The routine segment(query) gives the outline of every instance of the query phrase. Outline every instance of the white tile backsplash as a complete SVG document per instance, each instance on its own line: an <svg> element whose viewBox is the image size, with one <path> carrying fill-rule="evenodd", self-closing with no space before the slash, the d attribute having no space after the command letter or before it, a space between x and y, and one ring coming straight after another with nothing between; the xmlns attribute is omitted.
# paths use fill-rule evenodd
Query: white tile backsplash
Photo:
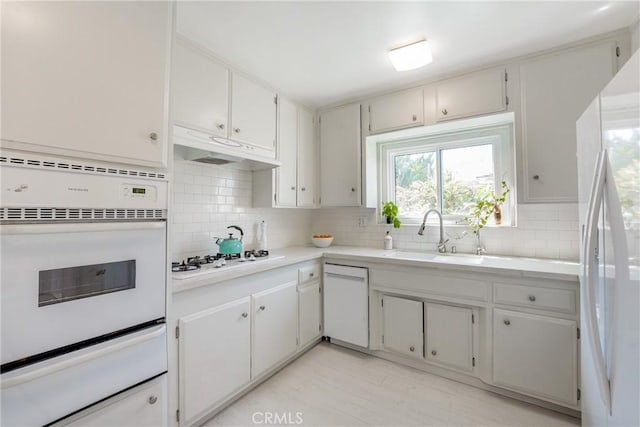
<svg viewBox="0 0 640 427"><path fill-rule="evenodd" d="M376 210L361 208L336 208L315 210L252 208L252 173L235 165L217 166L186 161L176 156L174 167L172 223L172 260L177 261L193 255L217 252L216 236L226 237L228 225L238 225L245 231L244 244L246 249L255 249L259 222L265 220L268 225L268 249L309 245L310 234L331 234L335 236L334 244L382 248L385 231L391 230L394 247L399 249L429 251L435 250L438 239L438 225L429 225L424 236L417 235L418 225L403 225L399 230L385 224L377 224ZM522 256L569 260L579 260L578 204L530 204L518 206L518 227L486 227L481 232L481 240L488 254ZM449 241L448 248L455 244L459 253L473 253L476 245L474 235L461 236L466 226L444 227ZM359 226L363 219L365 226Z"/></svg>
<svg viewBox="0 0 640 427"><path fill-rule="evenodd" d="M253 249L257 247L258 224L263 220L267 222L267 233L268 249L274 249L291 246L309 245L311 224L311 211L300 209L252 209L252 173L235 165L220 166L203 164L182 160L177 154L174 163L174 172L172 218L172 261L179 261L189 256L216 253L218 249L214 237L218 236L225 237L232 231L238 238L236 230L227 230L228 225L237 225L244 230L244 249Z"/></svg>
<svg viewBox="0 0 640 427"><path fill-rule="evenodd" d="M480 234L482 244L487 250L487 254L523 256L577 261L579 257L579 237L578 208L577 204L520 204L518 208L518 227L489 227L482 229ZM360 208L336 208L319 210L313 213L312 233L334 234L334 244L343 245L350 245L382 248L384 235L387 230L391 231L394 247L398 249L429 251L435 250L439 235L437 223L429 223L424 236L417 235L418 225L402 225L400 229L393 229L390 225L378 224L375 210ZM475 251L476 243L474 234L469 233L465 236L460 236L467 228L463 226L445 227L446 238L449 238L448 248L455 245L459 253L471 253ZM366 217L366 227L359 226L359 217Z"/></svg>

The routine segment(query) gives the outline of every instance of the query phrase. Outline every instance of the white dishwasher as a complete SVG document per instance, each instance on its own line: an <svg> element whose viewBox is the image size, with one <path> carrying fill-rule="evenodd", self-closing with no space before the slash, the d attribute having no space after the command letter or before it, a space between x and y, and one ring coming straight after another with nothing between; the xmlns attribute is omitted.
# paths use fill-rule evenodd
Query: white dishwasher
<svg viewBox="0 0 640 427"><path fill-rule="evenodd" d="M368 308L368 268L355 267L332 264L324 264L324 333L327 337L366 348L369 341Z"/></svg>

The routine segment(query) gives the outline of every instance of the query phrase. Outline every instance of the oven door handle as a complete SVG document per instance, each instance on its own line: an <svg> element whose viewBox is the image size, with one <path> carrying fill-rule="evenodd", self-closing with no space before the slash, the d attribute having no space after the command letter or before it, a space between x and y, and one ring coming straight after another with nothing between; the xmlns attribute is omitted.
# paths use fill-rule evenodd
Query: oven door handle
<svg viewBox="0 0 640 427"><path fill-rule="evenodd" d="M2 378L0 388L5 389L13 387L54 373L95 359L123 349L129 347L143 343L164 334L166 330L166 325L162 324L154 327L149 331L125 340L107 345L95 351L90 351L75 357L71 357L56 363L29 371L9 378Z"/></svg>
<svg viewBox="0 0 640 427"><path fill-rule="evenodd" d="M129 222L95 223L69 223L63 222L57 223L35 224L3 224L0 228L0 234L7 235L41 234L62 233L89 232L125 231L136 230L161 229L165 227L165 220L153 220L151 221Z"/></svg>

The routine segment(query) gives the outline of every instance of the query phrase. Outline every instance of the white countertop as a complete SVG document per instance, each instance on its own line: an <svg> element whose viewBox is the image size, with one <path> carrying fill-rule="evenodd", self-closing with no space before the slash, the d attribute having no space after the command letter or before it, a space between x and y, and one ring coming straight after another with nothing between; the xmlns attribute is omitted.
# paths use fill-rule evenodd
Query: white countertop
<svg viewBox="0 0 640 427"><path fill-rule="evenodd" d="M324 257L365 262L397 264L460 271L470 271L516 275L523 277L537 277L561 280L578 281L580 266L577 262L554 260L499 256L480 256L465 254L441 254L399 250L386 250L362 247L340 246L334 246L327 248L303 247L284 248L270 251L273 258L238 268L213 270L209 273L186 279L171 279L173 293L209 285L269 270Z"/></svg>

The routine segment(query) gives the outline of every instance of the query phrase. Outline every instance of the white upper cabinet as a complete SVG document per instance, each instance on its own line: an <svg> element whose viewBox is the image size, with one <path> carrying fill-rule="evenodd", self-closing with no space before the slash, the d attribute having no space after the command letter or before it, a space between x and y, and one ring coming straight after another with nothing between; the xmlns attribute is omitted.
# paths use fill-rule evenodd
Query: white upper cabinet
<svg viewBox="0 0 640 427"><path fill-rule="evenodd" d="M276 93L234 72L231 78L231 125L229 134L231 139L257 146L273 151L275 158L276 135Z"/></svg>
<svg viewBox="0 0 640 427"><path fill-rule="evenodd" d="M341 206L361 206L361 118L360 103L355 103L325 111L320 115L320 176L321 192L320 203L322 207Z"/></svg>
<svg viewBox="0 0 640 427"><path fill-rule="evenodd" d="M372 134L385 132L409 127L422 125L424 123L423 96L423 91L421 87L395 93L374 99L370 101L368 109L369 115L369 132Z"/></svg>
<svg viewBox="0 0 640 427"><path fill-rule="evenodd" d="M383 345L384 349L392 351L408 356L419 359L423 358L424 337L423 330L423 303L421 302L398 297L384 296L382 305L383 319Z"/></svg>
<svg viewBox="0 0 640 427"><path fill-rule="evenodd" d="M2 90L1 109L2 147L156 167L166 167L167 153L166 128L167 103L166 99L173 5L169 2L2 2Z"/></svg>
<svg viewBox="0 0 640 427"><path fill-rule="evenodd" d="M170 103L173 122L180 125L204 131L210 134L222 137L227 137L229 92L229 71L204 53L182 41L178 40L175 44L172 56L171 94Z"/></svg>
<svg viewBox="0 0 640 427"><path fill-rule="evenodd" d="M507 109L506 96L506 84L505 69L501 68L477 72L460 77L442 81L436 84L436 112L438 121L460 118L503 111Z"/></svg>
<svg viewBox="0 0 640 427"><path fill-rule="evenodd" d="M281 97L279 105L278 154L278 158L283 164L275 170L277 186L276 191L276 202L278 206L289 207L295 207L297 199L297 156L298 134L298 118L296 105L287 99Z"/></svg>
<svg viewBox="0 0 640 427"><path fill-rule="evenodd" d="M253 171L253 207L312 207L316 206L317 170L317 150L315 140L315 116L311 113L285 98L280 97L278 104L278 136L277 151L281 166L272 170Z"/></svg>
<svg viewBox="0 0 640 427"><path fill-rule="evenodd" d="M297 205L300 207L314 207L316 203L316 198L318 153L315 135L315 116L310 112L302 108L298 108L298 126L297 131L298 136L297 187Z"/></svg>
<svg viewBox="0 0 640 427"><path fill-rule="evenodd" d="M578 196L576 150L576 121L598 93L613 76L616 71L615 41L606 41L546 55L526 62L520 65L522 152L523 162L519 179L523 186L523 202L576 202Z"/></svg>

